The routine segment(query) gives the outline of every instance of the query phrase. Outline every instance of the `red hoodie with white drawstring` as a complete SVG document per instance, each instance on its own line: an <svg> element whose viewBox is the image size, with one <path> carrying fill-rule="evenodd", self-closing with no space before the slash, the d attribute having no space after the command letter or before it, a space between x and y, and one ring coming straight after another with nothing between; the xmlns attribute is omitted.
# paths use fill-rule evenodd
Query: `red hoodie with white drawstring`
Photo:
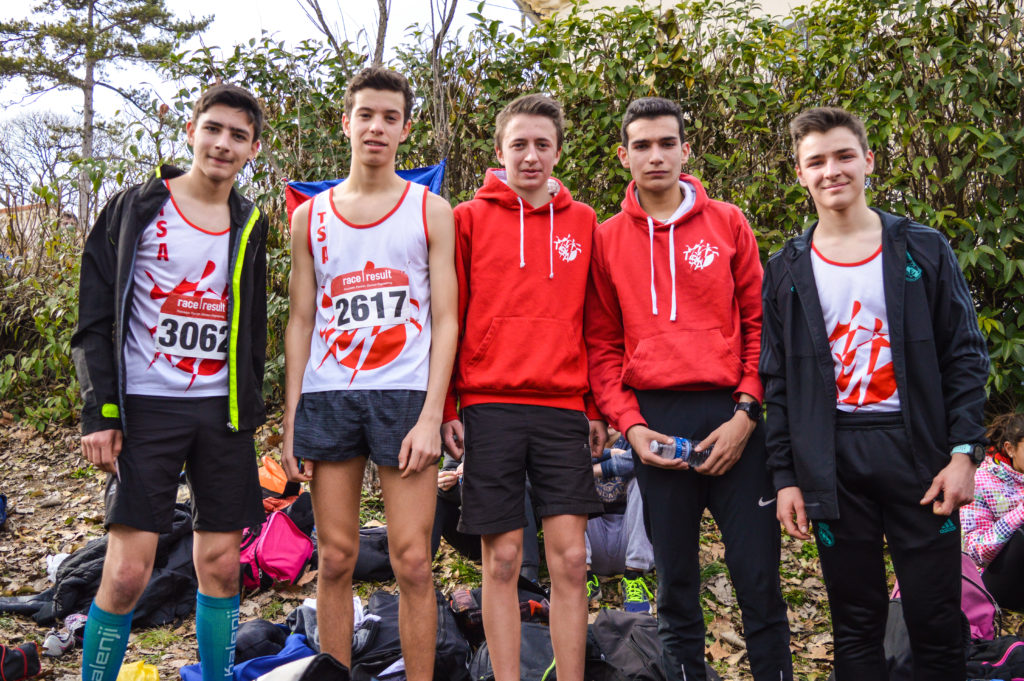
<svg viewBox="0 0 1024 681"><path fill-rule="evenodd" d="M455 394L461 407L485 403L514 403L586 410L591 418L601 418L591 404L585 406L588 384L586 351L583 336L583 311L589 273L593 235L597 225L595 212L587 205L573 200L568 189L557 180L549 180L550 202L538 207L531 206L506 184L504 170L490 169L474 198L454 208L456 235L456 271L459 289L460 337L453 378L445 408L444 422L457 418Z"/></svg>
<svg viewBox="0 0 1024 681"><path fill-rule="evenodd" d="M682 173L680 180L693 205L673 221L664 223L649 216L639 204L634 181L627 188L621 212L600 225L595 235L590 287L586 307L586 335L591 386L598 408L623 434L634 424L646 425L633 390L665 389L694 391L728 388L761 400L763 392L758 373L762 312L761 301L762 268L755 237L739 207L709 198L698 179Z"/></svg>

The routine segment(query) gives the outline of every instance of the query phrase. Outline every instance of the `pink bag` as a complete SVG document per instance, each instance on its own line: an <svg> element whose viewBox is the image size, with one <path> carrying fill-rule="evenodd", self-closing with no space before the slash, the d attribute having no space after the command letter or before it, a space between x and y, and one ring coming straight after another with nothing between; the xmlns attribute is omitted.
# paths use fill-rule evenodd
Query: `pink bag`
<svg viewBox="0 0 1024 681"><path fill-rule="evenodd" d="M310 538L297 528L291 518L281 511L275 511L269 515L262 525L254 531L251 527L243 532L240 550L241 576L244 588L250 591L271 586L276 581L295 582L304 572L313 552L313 544Z"/></svg>
<svg viewBox="0 0 1024 681"><path fill-rule="evenodd" d="M992 640L998 631L1001 623L1001 612L994 598L985 587L976 565L968 554L961 552L961 609L970 625L970 635L972 640ZM891 599L901 598L898 582L892 592Z"/></svg>

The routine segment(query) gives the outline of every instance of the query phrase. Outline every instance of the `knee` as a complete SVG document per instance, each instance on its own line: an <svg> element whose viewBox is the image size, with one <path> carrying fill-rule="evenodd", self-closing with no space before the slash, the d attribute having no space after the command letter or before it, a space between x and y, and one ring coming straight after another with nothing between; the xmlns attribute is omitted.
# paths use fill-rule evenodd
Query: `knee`
<svg viewBox="0 0 1024 681"><path fill-rule="evenodd" d="M499 582L517 582L522 559L520 547L510 544L493 547L486 562L485 569L490 578Z"/></svg>
<svg viewBox="0 0 1024 681"><path fill-rule="evenodd" d="M424 546L393 548L390 557L393 570L401 588L407 589L411 588L415 589L433 586L433 577L430 556L428 552L428 547Z"/></svg>
<svg viewBox="0 0 1024 681"><path fill-rule="evenodd" d="M104 590L116 612L124 610L129 610L134 606L146 587L152 568L152 564L146 560L134 559L122 559L113 561L108 560L103 578Z"/></svg>
<svg viewBox="0 0 1024 681"><path fill-rule="evenodd" d="M344 543L328 543L321 541L318 545L318 563L317 567L319 579L333 581L351 577L355 567L357 556L357 550L356 546Z"/></svg>
<svg viewBox="0 0 1024 681"><path fill-rule="evenodd" d="M578 546L573 546L548 556L549 567L552 573L552 577L582 582L586 579L587 565L586 546L582 543Z"/></svg>

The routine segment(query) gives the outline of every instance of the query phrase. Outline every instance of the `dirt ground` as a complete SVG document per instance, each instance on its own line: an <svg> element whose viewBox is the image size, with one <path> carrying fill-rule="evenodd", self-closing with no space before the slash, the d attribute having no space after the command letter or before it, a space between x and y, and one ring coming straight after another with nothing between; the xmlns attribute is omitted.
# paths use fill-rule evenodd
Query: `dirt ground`
<svg viewBox="0 0 1024 681"><path fill-rule="evenodd" d="M0 596L32 594L47 589L46 556L73 552L103 533L102 490L105 478L81 458L77 430L55 428L43 433L17 426L7 414L0 414L0 491L8 496L10 518L0 532ZM814 681L828 677L831 648L830 624L825 592L813 545L784 538L781 570L783 594L789 606L794 660L799 680ZM739 611L724 562L724 549L712 520L705 518L700 548L703 584L701 595L707 626L707 653L712 665L729 681L749 680ZM197 662L194 617L189 617L180 624L132 632L125 662L142 660L157 666L163 681L177 680L180 666ZM310 571L295 586L283 585L242 597L241 620L261 618L282 623L289 612L315 593L316 571ZM435 565L435 584L446 594L457 588L479 586L479 565L462 559L444 543ZM0 643L13 646L29 640L41 643L48 631L27 618L4 615L0 616ZM70 681L78 680L82 652L78 648L57 659L43 658L43 678ZM279 452L279 428L272 422L259 431L258 442L261 453ZM604 607L621 607L617 578L603 579ZM359 583L355 589L364 599L377 588L395 590L394 583ZM378 518L380 505L371 499L365 504L364 519ZM1003 620L1011 634L1021 625L1020 617Z"/></svg>

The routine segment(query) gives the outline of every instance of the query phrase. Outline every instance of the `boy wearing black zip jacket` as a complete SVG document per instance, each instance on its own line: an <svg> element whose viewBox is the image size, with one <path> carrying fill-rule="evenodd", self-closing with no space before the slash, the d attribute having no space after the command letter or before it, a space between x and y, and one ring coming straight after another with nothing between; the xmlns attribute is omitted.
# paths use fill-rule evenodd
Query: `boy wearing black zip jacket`
<svg viewBox="0 0 1024 681"><path fill-rule="evenodd" d="M778 517L791 537L810 539L808 519L812 520L832 613L836 679L842 681L888 678L883 642L888 603L883 547L884 534L896 572L912 648L915 679L960 681L965 676L960 607L959 520L955 510L973 498L973 475L984 449L983 411L989 360L969 291L950 246L938 231L867 206L865 184L874 162L861 121L842 109L822 108L802 112L791 124L798 179L815 201L819 221L768 260L763 287L764 314L760 368L767 411L768 465L777 488Z"/></svg>
<svg viewBox="0 0 1024 681"><path fill-rule="evenodd" d="M196 631L204 681L231 678L239 600L238 560L241 529L262 522L263 514L253 442L254 430L265 420L262 392L266 337L266 218L233 188L238 171L257 154L264 114L252 94L234 85L217 85L202 94L185 129L195 157L187 173L164 165L146 182L119 192L105 205L87 239L82 258L78 326L70 344L83 395L82 448L87 461L109 474L105 502L109 537L101 584L88 616L83 647L82 680L113 681L117 677L130 630L133 607L149 581L159 534L170 529L180 471L185 468L193 502L194 560L199 582Z"/></svg>

